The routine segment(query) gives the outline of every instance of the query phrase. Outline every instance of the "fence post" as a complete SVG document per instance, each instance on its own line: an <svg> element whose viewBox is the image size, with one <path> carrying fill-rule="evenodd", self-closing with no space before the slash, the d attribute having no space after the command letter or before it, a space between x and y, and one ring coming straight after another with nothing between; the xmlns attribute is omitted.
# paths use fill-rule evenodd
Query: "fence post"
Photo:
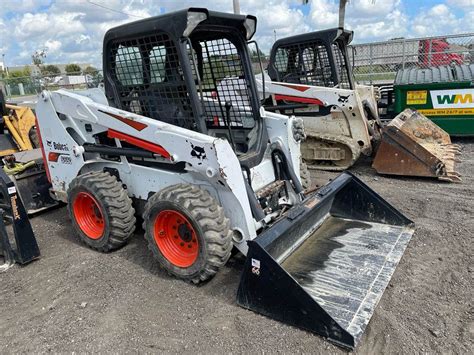
<svg viewBox="0 0 474 355"><path fill-rule="evenodd" d="M20 96L24 96L25 94L23 83L18 83L19 92Z"/></svg>
<svg viewBox="0 0 474 355"><path fill-rule="evenodd" d="M371 45L369 45L369 62L370 72L369 79L369 83L372 84L372 73L374 72L373 63L373 49L372 51L373 46Z"/></svg>
<svg viewBox="0 0 474 355"><path fill-rule="evenodd" d="M406 48L405 43L406 45L406 39L403 39L402 46L402 69L405 69L406 53Z"/></svg>
<svg viewBox="0 0 474 355"><path fill-rule="evenodd" d="M432 39L429 39L428 42L429 43L428 48L428 67L431 67L432 59Z"/></svg>

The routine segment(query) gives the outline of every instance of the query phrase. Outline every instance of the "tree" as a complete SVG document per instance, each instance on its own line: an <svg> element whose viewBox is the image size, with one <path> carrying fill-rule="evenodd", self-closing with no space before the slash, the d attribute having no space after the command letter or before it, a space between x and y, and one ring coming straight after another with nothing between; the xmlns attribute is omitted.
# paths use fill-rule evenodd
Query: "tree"
<svg viewBox="0 0 474 355"><path fill-rule="evenodd" d="M49 64L51 65L46 65L41 67L41 73L46 76L56 76L60 74L61 73L59 68L55 65L53 65Z"/></svg>
<svg viewBox="0 0 474 355"><path fill-rule="evenodd" d="M42 50L36 50L34 54L32 56L32 63L38 67L38 68L44 63L44 59L46 56L46 50L44 49Z"/></svg>
<svg viewBox="0 0 474 355"><path fill-rule="evenodd" d="M251 58L260 56L261 59L264 59L265 58L265 54L258 48L257 47L256 49L252 49L251 52ZM258 49L258 53L257 50L257 49Z"/></svg>
<svg viewBox="0 0 474 355"><path fill-rule="evenodd" d="M83 70L83 74L86 75L91 75L93 77L97 75L99 70L92 66L88 66ZM67 69L66 70L67 72Z"/></svg>
<svg viewBox="0 0 474 355"><path fill-rule="evenodd" d="M7 76L5 81L9 84L14 85L21 83L25 84L29 83L31 79L30 80L31 71L29 67L25 67L24 69L20 70L10 71Z"/></svg>
<svg viewBox="0 0 474 355"><path fill-rule="evenodd" d="M77 75L81 73L81 69L79 65L73 63L65 66L65 72L69 75Z"/></svg>
<svg viewBox="0 0 474 355"><path fill-rule="evenodd" d="M97 86L102 82L103 78L100 71L96 68L92 66L88 66L83 70L83 74L86 76L87 80L87 84L89 88L99 87Z"/></svg>

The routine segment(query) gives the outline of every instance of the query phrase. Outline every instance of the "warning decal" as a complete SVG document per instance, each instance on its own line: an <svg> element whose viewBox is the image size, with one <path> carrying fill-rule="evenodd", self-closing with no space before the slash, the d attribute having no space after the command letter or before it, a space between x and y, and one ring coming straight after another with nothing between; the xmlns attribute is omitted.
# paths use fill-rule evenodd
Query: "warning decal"
<svg viewBox="0 0 474 355"><path fill-rule="evenodd" d="M409 105L417 105L426 104L427 102L427 91L425 90L421 90L417 91L407 91L407 102L405 102Z"/></svg>

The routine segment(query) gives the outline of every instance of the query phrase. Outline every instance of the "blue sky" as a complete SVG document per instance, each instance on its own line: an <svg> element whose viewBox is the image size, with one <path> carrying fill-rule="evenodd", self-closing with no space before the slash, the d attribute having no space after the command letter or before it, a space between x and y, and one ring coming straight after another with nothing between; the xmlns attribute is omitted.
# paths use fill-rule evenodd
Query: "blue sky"
<svg viewBox="0 0 474 355"><path fill-rule="evenodd" d="M206 7L214 10L232 12L232 0L69 0L2 0L0 10L0 54L5 54L5 61L8 66L30 64L32 55L36 50L45 49L47 53L46 63L86 62L100 67L102 39L106 29L142 18L191 6ZM359 43L401 37L415 37L474 32L474 0L351 0L346 10L346 27L355 31L354 41ZM255 38L264 52L268 52L274 40L274 30L278 38L336 26L337 22L338 0L310 0L308 5L301 5L301 0L241 0L241 13L249 13L258 16L257 34Z"/></svg>

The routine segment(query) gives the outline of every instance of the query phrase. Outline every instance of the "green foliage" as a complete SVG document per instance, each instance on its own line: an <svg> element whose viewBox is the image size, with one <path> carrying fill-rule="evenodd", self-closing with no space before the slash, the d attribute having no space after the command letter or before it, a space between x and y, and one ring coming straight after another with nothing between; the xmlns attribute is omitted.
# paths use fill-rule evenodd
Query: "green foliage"
<svg viewBox="0 0 474 355"><path fill-rule="evenodd" d="M65 66L65 72L69 75L78 75L81 73L81 69L79 65L73 63Z"/></svg>
<svg viewBox="0 0 474 355"><path fill-rule="evenodd" d="M99 84L103 79L103 77L100 71L96 68L92 66L88 66L83 70L83 74L87 76L88 78L88 86L91 87L97 87Z"/></svg>
<svg viewBox="0 0 474 355"><path fill-rule="evenodd" d="M9 71L8 75L6 75L5 83L12 85L15 85L19 83L28 84L31 80L30 76L31 74L31 70L29 67L25 67L25 68L21 70Z"/></svg>
<svg viewBox="0 0 474 355"><path fill-rule="evenodd" d="M60 74L61 73L59 68L57 66L53 65L49 64L51 65L46 65L41 67L41 74L45 76L55 76Z"/></svg>
<svg viewBox="0 0 474 355"><path fill-rule="evenodd" d="M94 77L95 76L98 74L98 70L94 67L92 66L88 66L83 70L83 74L86 75L90 75ZM67 72L67 69L66 70Z"/></svg>

